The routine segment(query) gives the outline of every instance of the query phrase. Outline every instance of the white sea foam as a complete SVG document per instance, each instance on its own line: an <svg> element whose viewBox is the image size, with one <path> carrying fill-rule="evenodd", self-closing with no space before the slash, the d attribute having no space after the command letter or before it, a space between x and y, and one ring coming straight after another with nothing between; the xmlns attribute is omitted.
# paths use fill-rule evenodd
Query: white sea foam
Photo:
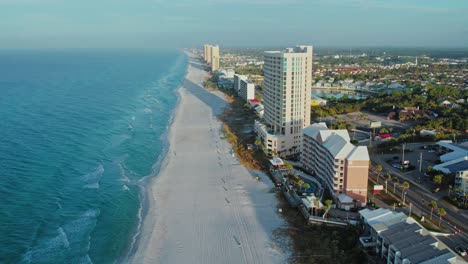
<svg viewBox="0 0 468 264"><path fill-rule="evenodd" d="M96 189L100 187L99 183L102 177L105 170L102 164L99 164L97 168L94 171L83 176L82 179L85 183L83 187L86 188Z"/></svg>
<svg viewBox="0 0 468 264"><path fill-rule="evenodd" d="M144 112L148 114L152 113L152 110L148 108L146 108L145 107Z"/></svg>
<svg viewBox="0 0 468 264"><path fill-rule="evenodd" d="M134 117L133 115L131 119L133 120L131 121L133 121L137 120L136 119L135 115Z"/></svg>
<svg viewBox="0 0 468 264"><path fill-rule="evenodd" d="M31 263L32 260L36 261L40 261L42 263L49 263L54 261L58 257L57 254L64 254L64 251L69 248L70 244L68 237L63 228L59 227L56 231L56 235L50 238L38 242L29 250L22 256L22 261L26 263Z"/></svg>
<svg viewBox="0 0 468 264"><path fill-rule="evenodd" d="M97 222L97 218L100 213L100 209L90 209L85 212L80 216L76 219L69 222L63 226L63 231L67 234L68 240L70 245L80 246L85 240L87 244L86 247L86 252L89 250L91 237L91 233L95 227Z"/></svg>
<svg viewBox="0 0 468 264"><path fill-rule="evenodd" d="M127 185L123 185L122 189L125 191L128 191L129 189Z"/></svg>

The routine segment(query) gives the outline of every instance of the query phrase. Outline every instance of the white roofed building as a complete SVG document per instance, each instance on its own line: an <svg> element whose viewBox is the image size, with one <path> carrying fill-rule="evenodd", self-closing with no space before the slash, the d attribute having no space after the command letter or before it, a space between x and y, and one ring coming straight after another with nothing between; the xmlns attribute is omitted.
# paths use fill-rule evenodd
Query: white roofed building
<svg viewBox="0 0 468 264"><path fill-rule="evenodd" d="M364 206L367 201L367 187L369 164L369 156L367 147L363 146L355 146L350 143L350 139L347 130L329 130L325 123L316 123L303 129L303 138L301 148L301 163L304 168L313 175L320 179L325 187L341 201L347 201L340 203L346 210L352 207L349 202L350 200L357 206Z"/></svg>

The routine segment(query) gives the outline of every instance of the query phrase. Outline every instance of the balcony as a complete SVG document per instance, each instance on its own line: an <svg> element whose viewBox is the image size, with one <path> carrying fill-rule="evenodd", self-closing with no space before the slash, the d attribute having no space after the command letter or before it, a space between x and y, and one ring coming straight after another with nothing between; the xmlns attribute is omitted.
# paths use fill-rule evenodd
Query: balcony
<svg viewBox="0 0 468 264"><path fill-rule="evenodd" d="M374 247L376 244L376 242L372 240L372 237L360 237L359 240L362 246L365 247Z"/></svg>

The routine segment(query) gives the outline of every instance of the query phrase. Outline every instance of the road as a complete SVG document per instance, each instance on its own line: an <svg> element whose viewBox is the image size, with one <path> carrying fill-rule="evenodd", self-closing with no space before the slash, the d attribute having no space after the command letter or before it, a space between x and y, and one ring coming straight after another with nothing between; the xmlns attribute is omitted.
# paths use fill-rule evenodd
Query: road
<svg viewBox="0 0 468 264"><path fill-rule="evenodd" d="M371 155L371 159L374 164L380 164L384 170L389 171L398 178L400 183L407 181L410 183L410 188L405 191L406 192L405 199L407 204L412 203L412 213L416 214L420 216L430 217L431 211L430 207L428 205L432 199L438 201L439 207L444 208L447 213L442 219L441 225L448 229L453 234L445 237L439 237L442 242L446 243L449 247L453 249L457 246L463 245L464 249L468 247L468 228L467 226L468 220L458 209L444 201L438 199L430 192L422 188L407 176L391 167L389 164L382 160L376 155ZM401 186L397 185L396 190L396 196L402 197L402 190ZM377 173L371 168L370 173L371 178L375 181ZM388 182L388 190L393 192L393 182ZM379 177L379 182L385 186L385 181L383 177ZM434 209L433 217L437 218L439 217Z"/></svg>

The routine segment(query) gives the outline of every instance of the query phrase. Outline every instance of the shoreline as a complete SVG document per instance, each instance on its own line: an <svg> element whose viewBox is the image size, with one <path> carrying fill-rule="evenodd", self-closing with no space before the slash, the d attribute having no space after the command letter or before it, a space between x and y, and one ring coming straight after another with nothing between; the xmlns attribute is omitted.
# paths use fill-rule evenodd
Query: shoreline
<svg viewBox="0 0 468 264"><path fill-rule="evenodd" d="M221 122L216 118L227 104L221 92L211 92L200 86L208 75L199 61L192 53L185 52L188 59L188 66L184 82L177 90L178 101L167 133L168 149L160 167L158 175L149 179L145 187L143 223L134 248L129 257L131 263L177 263L181 262L198 263L218 263L221 256L226 263L283 263L288 255L273 242L272 230L286 223L276 212L277 200L273 193L266 192L273 185L265 175L262 182L255 182L250 172L230 155L230 146L225 139L221 139ZM257 247L267 245L264 251ZM235 179L232 175L237 175L243 179Z"/></svg>

